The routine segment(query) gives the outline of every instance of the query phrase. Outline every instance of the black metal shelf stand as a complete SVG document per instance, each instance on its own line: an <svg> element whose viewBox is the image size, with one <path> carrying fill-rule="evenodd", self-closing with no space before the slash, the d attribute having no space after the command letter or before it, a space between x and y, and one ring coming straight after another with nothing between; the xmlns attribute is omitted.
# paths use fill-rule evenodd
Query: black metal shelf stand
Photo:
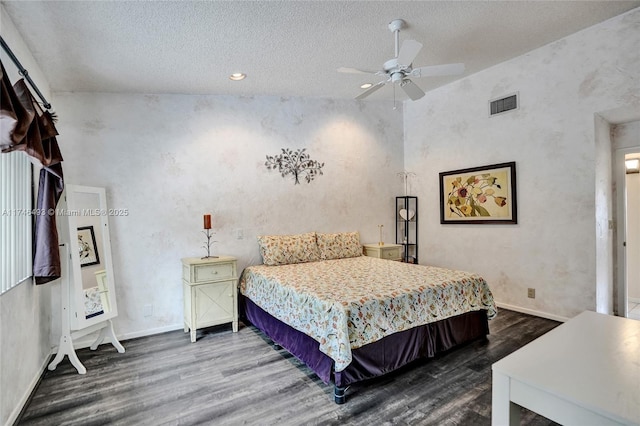
<svg viewBox="0 0 640 426"><path fill-rule="evenodd" d="M418 264L418 199L414 196L398 196L396 199L395 218L396 222L396 244L402 245L403 249L402 262Z"/></svg>

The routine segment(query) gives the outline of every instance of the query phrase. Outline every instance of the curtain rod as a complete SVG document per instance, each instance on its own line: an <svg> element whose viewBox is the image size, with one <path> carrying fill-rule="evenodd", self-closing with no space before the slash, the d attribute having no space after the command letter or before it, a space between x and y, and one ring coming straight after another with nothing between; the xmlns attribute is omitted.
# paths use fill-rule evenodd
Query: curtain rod
<svg viewBox="0 0 640 426"><path fill-rule="evenodd" d="M51 104L47 101L29 75L27 70L25 69L9 47L0 35L0 43L5 52L7 53L17 67L20 75L24 77L35 91L43 103L44 108L48 110L51 109Z"/></svg>

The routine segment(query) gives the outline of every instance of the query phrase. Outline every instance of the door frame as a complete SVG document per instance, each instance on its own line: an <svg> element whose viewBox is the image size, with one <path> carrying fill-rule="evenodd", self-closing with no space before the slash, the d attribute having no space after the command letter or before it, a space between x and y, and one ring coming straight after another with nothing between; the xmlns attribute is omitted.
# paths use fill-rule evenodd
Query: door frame
<svg viewBox="0 0 640 426"><path fill-rule="evenodd" d="M626 249L625 245L626 237L626 180L625 157L627 154L640 153L640 145L634 147L622 148L615 150L613 170L615 175L616 199L616 257L617 277L616 281L617 295L616 301L618 306L618 316L628 317L628 297L626 259Z"/></svg>

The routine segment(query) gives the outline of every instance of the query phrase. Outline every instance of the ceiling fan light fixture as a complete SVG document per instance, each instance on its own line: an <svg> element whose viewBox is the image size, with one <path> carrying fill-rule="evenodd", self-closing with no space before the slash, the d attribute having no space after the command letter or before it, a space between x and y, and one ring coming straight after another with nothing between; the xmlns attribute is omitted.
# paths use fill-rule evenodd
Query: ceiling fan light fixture
<svg viewBox="0 0 640 426"><path fill-rule="evenodd" d="M418 78L423 77L457 75L464 73L464 64L460 63L454 64L435 65L415 68L413 63L423 46L419 41L407 39L400 46L399 31L407 25L403 19L397 19L390 22L388 26L390 31L394 33L395 57L384 62L382 70L376 71L367 71L354 68L340 67L336 70L341 73L360 74L370 74L383 76L384 80L374 84L364 84L359 87L366 90L357 96L355 100L362 100L383 86L390 83L393 87L398 86L414 101L425 96L425 92L408 77Z"/></svg>
<svg viewBox="0 0 640 426"><path fill-rule="evenodd" d="M395 72L391 74L391 81L394 83L401 83L405 80L405 76L403 73L399 72Z"/></svg>
<svg viewBox="0 0 640 426"><path fill-rule="evenodd" d="M242 80L246 78L246 74L242 73L232 73L229 77L230 80L234 81L238 81Z"/></svg>

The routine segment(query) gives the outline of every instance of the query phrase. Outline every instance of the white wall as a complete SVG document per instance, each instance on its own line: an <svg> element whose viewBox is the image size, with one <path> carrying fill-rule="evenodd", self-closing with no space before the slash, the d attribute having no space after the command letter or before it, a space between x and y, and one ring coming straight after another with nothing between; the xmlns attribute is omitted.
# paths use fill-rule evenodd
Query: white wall
<svg viewBox="0 0 640 426"><path fill-rule="evenodd" d="M393 241L394 197L402 191L402 181L395 175L403 170L402 114L385 103L267 97L253 97L63 93L55 96L55 106L60 118L58 125L67 183L106 187L109 207L129 210L129 216L109 218L119 318L115 321L116 334L124 338L182 327L181 257L204 255L203 214L212 212L215 237L212 253L238 256L240 270L250 264L261 263L256 237L260 234L282 234L312 231L331 232L356 230L360 232L363 242L378 242L378 224L384 224L387 242ZM279 154L282 148L306 148L312 159L325 163L323 174L311 182L297 185L265 167L265 156ZM153 316L143 317L143 306L153 304ZM237 239L237 230L243 230L244 240Z"/></svg>
<svg viewBox="0 0 640 426"><path fill-rule="evenodd" d="M613 149L616 150L631 148L640 148L640 120L637 120L621 124L618 124L612 127L612 137Z"/></svg>
<svg viewBox="0 0 640 426"><path fill-rule="evenodd" d="M0 424L12 424L37 381L50 353L50 300L54 284L35 286L30 279L0 296ZM49 101L50 99L48 83L1 4L0 7L0 21L1 35ZM17 69L7 55L0 48L0 58L10 79L14 83L20 78Z"/></svg>
<svg viewBox="0 0 640 426"><path fill-rule="evenodd" d="M405 169L417 172L416 194L423 199L421 213L421 262L478 272L486 277L499 303L551 316L571 317L586 309L594 310L596 306L595 180L596 156L594 137L594 114L630 104L637 106L640 93L637 78L640 62L638 53L640 8L429 93L423 99L405 105ZM438 172L497 163L516 160L519 225L440 225L439 220ZM520 93L521 109L499 116L488 118L488 100L517 91ZM527 298L527 287L536 288L536 299Z"/></svg>
<svg viewBox="0 0 640 426"><path fill-rule="evenodd" d="M615 203L613 194L614 182L611 128L611 123L596 113L594 117L595 168L595 242L596 258L595 262L596 276L596 311L608 314L614 314L614 228L608 225L614 217L613 212Z"/></svg>

